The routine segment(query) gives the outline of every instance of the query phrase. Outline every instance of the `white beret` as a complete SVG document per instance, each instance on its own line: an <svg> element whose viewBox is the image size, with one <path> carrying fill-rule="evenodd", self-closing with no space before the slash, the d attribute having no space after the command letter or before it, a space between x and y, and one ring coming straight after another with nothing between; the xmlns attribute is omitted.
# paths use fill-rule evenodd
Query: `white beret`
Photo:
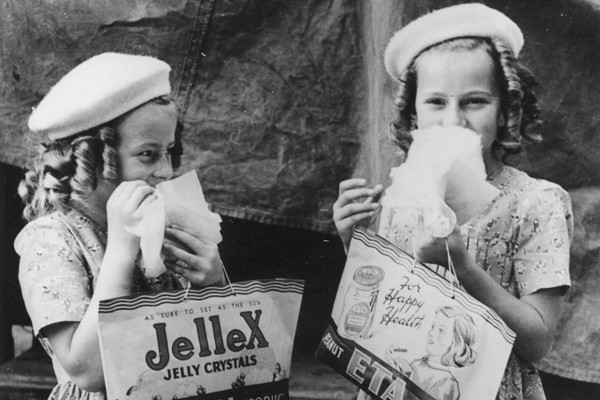
<svg viewBox="0 0 600 400"><path fill-rule="evenodd" d="M447 40L464 37L478 37L497 38L503 40L510 48L517 58L524 43L523 35L519 27L503 13L478 3L467 3L440 9L415 19L393 35L387 46L384 59L387 72L395 79L399 79L402 73L422 51L434 45Z"/></svg>
<svg viewBox="0 0 600 400"><path fill-rule="evenodd" d="M95 56L78 65L56 83L33 111L28 121L28 127L32 132L46 134L50 140L61 139L105 123L157 97L170 94L171 90L169 79L170 66L155 57L115 53L104 53Z"/></svg>

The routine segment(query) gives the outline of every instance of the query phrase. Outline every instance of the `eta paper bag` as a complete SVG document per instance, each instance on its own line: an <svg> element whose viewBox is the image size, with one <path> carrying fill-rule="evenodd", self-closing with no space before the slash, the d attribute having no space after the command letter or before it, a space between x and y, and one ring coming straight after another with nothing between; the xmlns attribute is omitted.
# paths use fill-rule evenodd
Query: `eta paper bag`
<svg viewBox="0 0 600 400"><path fill-rule="evenodd" d="M516 336L493 311L450 282L445 275L446 270L441 267L437 270L417 262L410 256L384 239L361 227L357 227L354 232L345 267L339 286L331 316L331 320L315 355L376 399L494 400Z"/></svg>
<svg viewBox="0 0 600 400"><path fill-rule="evenodd" d="M101 301L99 309L99 333L107 395L109 400L144 399L263 399L288 400L288 387L293 343L304 283L297 280L278 279L235 283L230 286L205 288L200 290L158 292Z"/></svg>

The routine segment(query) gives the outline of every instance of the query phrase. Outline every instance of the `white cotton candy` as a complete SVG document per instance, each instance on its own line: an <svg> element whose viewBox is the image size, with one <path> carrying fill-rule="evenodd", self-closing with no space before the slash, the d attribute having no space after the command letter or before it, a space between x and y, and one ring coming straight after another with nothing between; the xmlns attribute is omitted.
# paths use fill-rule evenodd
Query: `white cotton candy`
<svg viewBox="0 0 600 400"><path fill-rule="evenodd" d="M142 219L134 226L125 227L129 232L140 237L141 263L146 277L156 277L167 271L162 259L161 253L165 230L167 226L174 225L206 242L219 243L222 239L220 228L221 219L219 215L211 212L205 200L199 180L195 171L191 171L175 179L161 183L156 186L157 199L145 205L142 211Z"/></svg>
<svg viewBox="0 0 600 400"><path fill-rule="evenodd" d="M487 182L485 168L483 161L481 143L479 135L467 129L457 127L445 128L436 126L428 129L412 131L413 140L405 162L391 171L392 183L385 193L382 203L382 220L396 219L408 216L413 220L417 214L426 232L435 237L447 237L452 231L456 223L462 224L484 211L499 191ZM410 224L405 221L404 226Z"/></svg>
<svg viewBox="0 0 600 400"><path fill-rule="evenodd" d="M218 214L211 212L205 200L203 193L196 171L193 170L175 179L161 183L156 188L163 196L165 200L166 214L166 221L167 225L176 225L188 232L204 240L215 243L221 242L222 238L220 231L221 218Z"/></svg>

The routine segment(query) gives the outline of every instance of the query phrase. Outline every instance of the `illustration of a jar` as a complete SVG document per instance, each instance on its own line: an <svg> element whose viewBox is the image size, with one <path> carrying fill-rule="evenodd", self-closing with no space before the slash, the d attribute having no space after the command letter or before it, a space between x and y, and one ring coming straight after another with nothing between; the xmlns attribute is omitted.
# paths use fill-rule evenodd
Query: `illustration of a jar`
<svg viewBox="0 0 600 400"><path fill-rule="evenodd" d="M352 281L348 288L344 298L343 306L341 316L338 322L338 332L342 337L353 340L360 339L368 339L371 335L370 330L373 320L375 312L380 283L384 276L384 272L382 268L375 266L368 265L357 268L354 273Z"/></svg>

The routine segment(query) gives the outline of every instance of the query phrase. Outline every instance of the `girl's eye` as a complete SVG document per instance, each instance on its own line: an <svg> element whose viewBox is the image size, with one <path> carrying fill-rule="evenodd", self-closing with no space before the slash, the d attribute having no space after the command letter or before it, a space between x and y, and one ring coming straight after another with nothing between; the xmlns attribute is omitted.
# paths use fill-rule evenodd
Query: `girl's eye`
<svg viewBox="0 0 600 400"><path fill-rule="evenodd" d="M441 98L430 98L426 100L425 103L428 104L436 106L441 106L445 104L445 101Z"/></svg>
<svg viewBox="0 0 600 400"><path fill-rule="evenodd" d="M163 154L163 150L156 149L152 149L140 151L135 155L140 159L141 162L145 163L150 164L158 162L163 158L169 160L177 153L177 149L174 147L166 149Z"/></svg>
<svg viewBox="0 0 600 400"><path fill-rule="evenodd" d="M466 104L469 105L482 105L490 103L488 101L488 100L482 97L474 97L476 98L471 98L467 99Z"/></svg>
<svg viewBox="0 0 600 400"><path fill-rule="evenodd" d="M138 157L140 157L142 162L147 163L151 163L156 161L159 157L157 152L153 150L146 150L138 153Z"/></svg>

